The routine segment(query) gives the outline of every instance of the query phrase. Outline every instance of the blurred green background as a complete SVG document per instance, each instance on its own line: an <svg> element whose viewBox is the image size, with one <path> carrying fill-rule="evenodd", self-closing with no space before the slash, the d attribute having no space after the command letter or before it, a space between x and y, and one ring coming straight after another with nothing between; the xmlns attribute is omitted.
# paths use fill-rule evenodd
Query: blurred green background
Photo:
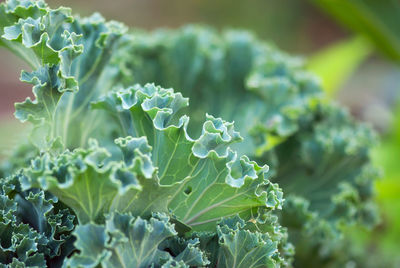
<svg viewBox="0 0 400 268"><path fill-rule="evenodd" d="M382 222L373 231L349 229L347 234L358 242L357 252L369 259L369 263L377 263L376 267L400 267L400 257L398 253L400 248L400 165L396 162L400 161L400 107L399 103L400 61L400 2L396 0L252 0L245 1L233 0L96 0L47 0L51 7L66 6L72 8L75 14L85 16L97 11L108 19L121 21L131 27L150 29L165 27L175 28L190 23L197 23L211 25L220 29L237 28L253 31L257 36L292 54L299 55L306 59L307 67L319 75L329 98L334 98L349 108L353 115L361 120L369 122L381 135L382 144L373 151L375 164L383 169L383 177L376 185L377 201L381 209ZM29 69L22 62L6 51L0 50L0 86L2 93L0 100L0 158L5 157L17 141L24 138L27 128L13 119L13 102L20 101L31 95L31 88L18 80L21 69Z"/></svg>

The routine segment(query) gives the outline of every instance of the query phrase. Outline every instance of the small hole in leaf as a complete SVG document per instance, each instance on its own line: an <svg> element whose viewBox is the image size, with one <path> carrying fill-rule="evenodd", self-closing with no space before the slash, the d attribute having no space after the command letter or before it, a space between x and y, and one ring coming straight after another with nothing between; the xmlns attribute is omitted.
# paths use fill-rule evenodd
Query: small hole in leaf
<svg viewBox="0 0 400 268"><path fill-rule="evenodd" d="M192 191L192 187L190 186L188 186L184 191L184 192L186 195L190 195Z"/></svg>

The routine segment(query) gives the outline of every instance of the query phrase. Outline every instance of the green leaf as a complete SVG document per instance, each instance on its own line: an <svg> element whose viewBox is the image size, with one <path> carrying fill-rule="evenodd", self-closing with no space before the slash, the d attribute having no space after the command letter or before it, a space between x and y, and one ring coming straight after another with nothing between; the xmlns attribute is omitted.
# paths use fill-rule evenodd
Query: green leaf
<svg viewBox="0 0 400 268"><path fill-rule="evenodd" d="M70 14L70 10L65 8L51 9L42 1L28 1L17 0L5 2L1 4L0 12L1 18L0 22L1 44L20 56L32 66L33 72L22 72L21 80L33 85L34 100L27 98L25 102L16 104L16 117L23 122L30 121L34 126L30 139L40 150L50 150L55 142L63 145L68 148L87 145L89 136L95 131L96 125L90 127L94 122L93 118L98 116L88 113L90 101L109 88L113 81L111 69L107 74L103 74L104 69L109 68L108 63L115 44L125 30L123 26L114 22L106 23L102 17L97 14L85 19L78 18L74 19ZM81 114L87 115L82 119Z"/></svg>
<svg viewBox="0 0 400 268"><path fill-rule="evenodd" d="M246 32L234 31L219 33L211 29L194 26L189 26L173 31L138 32L123 44L116 57L121 65L121 81L126 83L152 81L163 86L178 89L191 100L189 114L192 124L188 128L190 133L200 134L203 111L208 112L226 119L235 121L235 125L244 138L244 142L233 144L232 148L270 166L269 177L281 185L288 199L299 197L308 205L306 212L315 215L314 219L293 214L284 205L282 217L288 212L288 222L298 222L298 227L289 225L290 241L302 249L295 259L301 267L303 260L315 260L315 266L321 266L336 253L330 248L338 248L336 241L343 241L339 227L353 225L371 227L377 223L377 214L373 199L373 183L380 173L371 165L370 151L375 142L375 136L368 126L356 123L348 113L337 107L324 97L321 86L317 78L304 70L303 60L291 57L260 41ZM367 49L361 41L354 41L354 46L358 46L364 56ZM342 259L350 258L349 252L341 250ZM350 50L347 45L340 48L345 54ZM338 239L330 239L334 233ZM334 81L340 81L335 75Z"/></svg>
<svg viewBox="0 0 400 268"><path fill-rule="evenodd" d="M119 184L111 178L114 168L109 167L101 168L102 163L105 158L109 157L109 153L104 148L98 148L95 142L89 150L77 150L72 153L67 152L55 158L55 159L48 155L34 160L30 168L25 171L21 181L23 188L28 189L34 187L39 187L48 190L60 199L64 203L74 210L80 223L84 223L97 220L101 221L104 218L103 213L108 210L109 205L118 191Z"/></svg>
<svg viewBox="0 0 400 268"><path fill-rule="evenodd" d="M187 104L187 100L182 98L181 94L149 84L143 87L137 86L132 88L109 94L104 100L94 104L95 107L108 109L116 118L115 122L123 122L117 129L125 132L116 135L121 136L126 134L138 137L145 135L152 148L151 159L154 167L158 167L155 180L142 179L143 190L136 194L134 189L114 201L114 208L124 211L134 211L135 215L145 215L164 207L161 211L170 210L182 222L196 229L209 228L222 217L243 213L254 207L261 206L266 206L272 209L280 207L282 197L277 186L269 183L264 176L267 167L260 167L245 156L238 158L236 153L229 149L229 145L242 139L233 129L233 124L208 115L203 127L202 133L198 139L192 140L187 132L188 118L185 116L179 117L179 110ZM117 139L124 152L138 142L138 138ZM125 154L125 161L132 162ZM144 206L134 200L142 201Z"/></svg>
<svg viewBox="0 0 400 268"><path fill-rule="evenodd" d="M299 121L313 113L314 103L321 97L321 93L318 80L312 75L302 69L303 63L300 59L290 57L244 31L229 31L219 34L212 29L196 26L188 26L175 31L160 30L153 33L134 32L132 39L122 44L116 58L121 66L121 79L125 84L153 82L164 87L174 87L192 100L189 114L193 123L189 130L194 133L200 133L204 112L220 116L227 120L234 121L245 141L233 146L245 154L251 155L255 152L261 154L283 141L298 130Z"/></svg>
<svg viewBox="0 0 400 268"><path fill-rule="evenodd" d="M374 199L374 182L380 175L379 171L371 164L369 145L376 143L376 137L369 127L362 125L356 125L344 110L332 105L324 105L321 109L316 122L312 123L310 129L300 132L276 149L279 163L285 160L287 164L281 164L277 171L276 181L280 183L288 195L281 214L283 226L288 226L290 237L295 238L297 247L295 263L301 266L318 266L330 260L335 261L337 265L344 263L351 258L349 251L343 251L342 240L342 226L357 226L374 227L378 222L378 215Z"/></svg>
<svg viewBox="0 0 400 268"><path fill-rule="evenodd" d="M168 238L175 237L176 233L173 226L168 222L169 218L162 214L155 214L147 221L139 217L136 218L128 214L113 213L107 218L105 226L101 225L90 224L78 226L75 231L77 238L76 247L80 250L80 254L73 255L65 264L66 267L95 267L100 264L103 267L148 267L152 266L159 267L163 264L168 262L181 263L182 267L188 267L189 265L202 266L208 264L203 258L200 251L195 248L196 244L189 242L190 248L185 248L178 256L174 258L166 251L160 249L160 245ZM195 254L195 258L199 257L201 261L200 264L186 255ZM189 262L185 265L185 258Z"/></svg>
<svg viewBox="0 0 400 268"><path fill-rule="evenodd" d="M159 248L161 248L171 253L172 256L175 256L174 259L175 262L182 262L187 265L192 267L193 266L206 266L210 263L205 256L206 254L200 250L200 242L198 238L190 239L186 239L176 236L172 237L163 241Z"/></svg>
<svg viewBox="0 0 400 268"><path fill-rule="evenodd" d="M178 237L173 225L169 222L169 218L163 214L154 214L147 220L127 214L113 213L107 217L105 225L89 224L77 227L75 234L77 238L76 247L80 250L80 254L75 254L65 262L65 267L76 267L80 265L84 267L94 267L100 264L104 267L148 267L152 264L156 267L266 267L275 267L279 265L278 240L274 242L272 237L265 233L247 230L244 221L237 216L229 219L223 219L217 226L217 232L209 236L205 233L194 233L193 238L187 239ZM205 254L218 256L211 263L206 259Z"/></svg>
<svg viewBox="0 0 400 268"><path fill-rule="evenodd" d="M41 1L10 0L0 5L1 44L27 60L34 70L23 74L23 79L34 85L35 99L17 105L17 115L21 120L33 122L34 128L31 138L37 149L22 146L2 169L2 174L11 174L20 169L18 179L22 185L23 199L30 204L26 210L44 215L28 223L38 229L46 225L46 241L61 253L60 259L71 252L71 238L59 245L52 231L58 225L69 236L71 221L46 218L53 199L36 192L37 187L54 195L75 213L82 228L75 234L83 239L76 245L88 254L73 256L77 264L92 266L111 260L115 254L107 243L122 247L119 252L125 251L126 233L108 231L106 215L118 211L133 221L143 220L141 226L151 226L153 212L169 214L174 220L164 220L164 227L176 223L179 236L175 232L159 243L156 252L169 257L158 262L166 267L186 267L189 257L207 256L212 266L219 260L227 266L255 263L261 265L290 265L293 249L287 242L287 234L272 213L283 205L282 192L270 179L280 183L288 194L288 201L279 217L288 224L291 240L299 248L295 264L307 260L321 267L333 258L342 233L339 227L353 224L371 226L376 222L372 186L377 173L370 163L369 150L375 139L369 128L356 123L344 112L324 100L318 79L304 70L303 61L285 54L245 32L229 31L221 34L209 29L193 26L174 31L124 33L125 28L118 23L108 22L96 14L88 18L72 18L66 9L51 10ZM48 260L56 251L35 249L37 229L32 229L33 239L30 234L12 239L7 235L2 241L16 241L4 263L16 265L27 261L27 251L35 253L33 260ZM16 218L12 195L7 195L4 219L8 223ZM248 256L238 246L242 239L249 242ZM138 82L143 84L153 81L165 88L152 85L129 87ZM271 164L271 171L266 173L268 166L259 166L251 159ZM20 255L13 253L18 244L26 245ZM235 123L242 134L243 139L228 121L222 120L219 116ZM187 108L188 100L181 94L191 97L191 108ZM183 90L178 94L167 87ZM347 252L342 252L343 259L349 258ZM10 229L5 229L4 235L11 234ZM89 236L97 237L89 241Z"/></svg>
<svg viewBox="0 0 400 268"><path fill-rule="evenodd" d="M42 0L36 1L21 1L17 0L15 1L8 1L0 4L0 37L4 35L5 30L3 29L6 27L10 27L17 23L19 19L24 19L31 18L35 19L46 13L46 5ZM0 45L5 47L9 49L18 56L27 62L31 67L38 66L39 63L36 58L32 50L24 48L22 44L15 43L7 40L3 38L0 38Z"/></svg>
<svg viewBox="0 0 400 268"><path fill-rule="evenodd" d="M0 238L1 242L0 251L0 264L18 267L42 267L48 265L55 267L60 267L65 257L71 253L71 248L68 246L73 240L71 233L74 227L74 216L70 214L69 210L60 205L55 197L47 194L40 190L21 191L19 183L20 175L0 180L0 215Z"/></svg>
<svg viewBox="0 0 400 268"><path fill-rule="evenodd" d="M287 234L285 229L281 228L276 217L260 208L253 218L246 222L237 216L222 219L217 226L217 232L196 232L192 234L192 238L200 240L200 249L207 253L210 261L209 267L268 267L289 266L290 260L293 253L293 249L291 245L285 242L287 238Z"/></svg>
<svg viewBox="0 0 400 268"><path fill-rule="evenodd" d="M214 229L217 221L224 217L240 213L246 217L254 207L266 207L271 210L282 207L282 194L278 186L269 182L265 177L266 167L260 167L245 156L239 158L235 152L230 149L229 145L241 139L238 133L233 130L233 124L208 115L199 139L192 139L187 132L188 117L184 116L177 118L177 113L188 101L178 93L149 84L143 87L139 86L111 93L101 101L95 103L94 107L107 109L116 120L115 131L123 131L118 136L130 134L125 138L117 138L116 143L121 149L124 161L114 161L106 149L100 148L94 143L88 150L78 149L73 152L66 152L57 157L53 157L47 154L35 160L30 168L25 169L22 184L25 189L40 187L49 191L74 210L82 224L92 221L101 222L104 213L116 210L146 217L150 216L152 212L173 213L179 221L196 229Z"/></svg>
<svg viewBox="0 0 400 268"><path fill-rule="evenodd" d="M0 159L3 163L0 165L4 165L4 161L5 162L10 162L14 160L16 161L20 161L20 157L16 158L13 158L12 154L15 154L16 148L20 146L22 140L26 140L30 129L23 125L17 121L4 118L5 119L0 119ZM0 172L0 177L6 177L11 174L4 174L3 176L1 171ZM0 167L1 170L3 169L7 167Z"/></svg>
<svg viewBox="0 0 400 268"><path fill-rule="evenodd" d="M397 1L391 0L376 1L374 0L313 0L314 3L324 9L344 25L357 33L359 33L373 42L378 49L389 57L396 61L400 61L400 30L397 21L400 11L400 5Z"/></svg>
<svg viewBox="0 0 400 268"><path fill-rule="evenodd" d="M235 224L228 223L224 220L220 222L217 228L217 232L219 237L219 241L220 247L218 259L218 267L243 267L275 267L275 262L272 257L277 253L277 246L275 242L273 242L267 234L253 233L246 230L241 230L244 226L244 221L237 219Z"/></svg>

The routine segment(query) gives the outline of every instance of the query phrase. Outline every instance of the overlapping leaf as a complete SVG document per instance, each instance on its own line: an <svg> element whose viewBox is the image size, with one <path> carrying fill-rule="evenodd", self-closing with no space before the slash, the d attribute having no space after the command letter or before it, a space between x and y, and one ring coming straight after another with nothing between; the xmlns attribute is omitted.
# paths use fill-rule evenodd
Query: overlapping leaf
<svg viewBox="0 0 400 268"><path fill-rule="evenodd" d="M139 217L135 218L128 214L122 214L116 213L111 215L107 218L105 226L92 224L84 225L78 227L75 232L78 239L76 245L80 252L69 259L65 264L66 267L76 267L80 265L87 267L94 267L100 263L103 267L167 267L176 267L205 266L209 263L201 251L197 246L198 242L189 240L177 256L173 256L161 246L164 241L177 235L173 225L169 222L169 218L162 214L155 214L147 221ZM167 242L163 246L170 246Z"/></svg>
<svg viewBox="0 0 400 268"><path fill-rule="evenodd" d="M302 62L298 59L292 58L261 42L250 35L242 32L230 32L220 35L209 29L198 27L188 27L175 31L160 31L153 33L133 32L136 37L125 44L121 53L127 60L120 59L123 64L122 81L146 81L150 80L162 85L180 88L192 101L189 113L193 121L199 120L201 111L207 111L234 121L246 141L233 147L254 157L260 162L270 163L272 180L278 182L289 195L289 199L303 200L307 215L315 215L311 217L304 217L299 213L295 213L288 207L283 209L283 214L289 221L284 220L289 228L294 221L300 225L293 230L292 241L304 249L312 247L302 245L300 241L312 241L309 245L317 243L323 259L330 254L328 249L334 244L330 234L335 234L336 239L341 240L340 224L348 225L359 224L369 227L377 223L376 210L372 201L373 193L373 182L378 176L376 169L371 166L369 152L376 140L372 132L368 127L356 123L345 111L319 98L322 92L318 82L313 76L302 70ZM312 250L302 250L297 259L311 259L319 254ZM302 239L294 233L301 229ZM188 130L196 132L196 124Z"/></svg>
<svg viewBox="0 0 400 268"><path fill-rule="evenodd" d="M124 27L114 22L105 22L98 14L86 19L73 18L68 8L51 9L42 1L27 1L17 0L2 2L0 10L1 44L13 51L20 56L32 66L33 72L22 72L21 80L33 85L34 100L27 98L25 102L16 104L16 117L23 122L28 120L34 124L34 128L31 138L32 142L42 150L48 149L60 137L63 144L67 147L75 147L79 145L87 145L88 136L94 129L88 124L93 122L88 113L83 122L79 115L88 112L89 102L98 96L102 91L107 90L112 80L109 74L105 75L109 83L100 82L103 70L107 67L107 63L116 41L124 31Z"/></svg>
<svg viewBox="0 0 400 268"><path fill-rule="evenodd" d="M107 218L105 226L90 224L78 227L75 233L78 239L76 244L81 253L72 256L66 263L66 267L74 267L80 265L87 267L94 267L100 263L103 267L148 267L152 265L156 267L264 267L279 267L283 262L278 251L278 245L281 241L267 232L263 233L249 230L244 221L238 216L228 219L224 219L217 224L217 233L194 233L191 238L182 238L178 237L173 225L170 224L168 217L162 214L155 214L148 220L133 217L128 214L121 214L117 213L111 215ZM206 257L211 257L211 263Z"/></svg>
<svg viewBox="0 0 400 268"><path fill-rule="evenodd" d="M68 210L57 204L58 200L54 196L50 196L39 190L22 191L19 185L18 176L0 180L0 198L1 202L0 217L0 235L1 239L0 252L1 252L0 263L2 267L8 265L12 267L41 267L48 265L55 267L60 267L65 257L70 254L73 249L72 245L73 239L71 232L74 227L74 217Z"/></svg>
<svg viewBox="0 0 400 268"><path fill-rule="evenodd" d="M203 133L196 141L188 136L187 129L188 119L185 115L177 119L177 111L188 103L180 94L150 84L143 87L138 86L109 94L104 100L93 105L98 108L108 109L121 125L116 126L116 136L131 135L126 138L119 138L115 141L122 150L123 162L113 161L107 151L94 145L88 150L77 150L65 153L58 157L44 156L34 161L32 167L25 170L23 184L25 188L41 187L53 193L74 210L82 224L91 221L101 222L101 217L105 212L116 210L123 212L131 212L135 215L148 216L153 212L172 212L180 221L197 229L212 229L220 218L237 214L248 215L253 208L261 206L271 209L280 208L282 203L282 194L277 185L270 183L265 177L266 167L260 167L245 156L238 158L236 153L229 149L230 144L241 139L238 133L233 130L233 125L222 120L209 116L203 126Z"/></svg>
<svg viewBox="0 0 400 268"><path fill-rule="evenodd" d="M0 4L0 43L27 61L34 71L22 73L21 80L33 84L35 98L16 105L16 118L34 123L31 139L38 149L21 148L2 170L5 175L10 175L23 168L18 177L24 191L18 190L16 195L4 191L4 237L1 247L5 252L3 263L16 265L43 265L51 260L58 265L72 249L69 235L72 218L54 206L56 199L45 196L50 193L74 211L81 225L75 230L79 252L65 262L65 266L148 266L181 267L207 265L226 267L289 265L293 250L287 242L287 234L270 212L282 206L282 191L266 177L266 167L261 167L242 153L271 165L270 177L281 184L290 195L280 218L289 229L291 239L299 249L295 264L305 266L327 264L340 242L340 225L359 223L370 226L376 222L375 211L371 201L373 181L378 173L370 166L369 149L375 138L368 128L357 124L341 109L321 101L319 84L313 76L303 71L301 60L290 57L259 41L248 33L233 31L221 35L202 27L189 27L176 31L161 31L151 34L136 31L122 37L125 28L116 22L106 22L97 14L87 18L72 18L67 8L52 10L42 1L10 0ZM128 87L135 82L154 82L163 86L182 90L192 101L190 109L185 109L189 101L179 93L152 85ZM207 114L203 124L205 112L235 121L245 140L233 129L233 124ZM149 255L139 260L128 256L145 248ZM159 229L161 236L150 238L150 231L140 238L139 231ZM44 152L32 161L30 167L24 166L40 151ZM9 228L14 229L16 235L11 240ZM151 239L156 248L147 250ZM112 90L121 85L128 89Z"/></svg>
<svg viewBox="0 0 400 268"><path fill-rule="evenodd" d="M150 81L165 87L172 87L180 90L192 100L190 114L195 123L189 130L195 132L201 130L198 126L205 111L234 121L244 138L244 142L235 146L242 152L248 154L260 153L280 142L298 130L299 119L305 120L313 110L313 104L319 97L321 93L316 78L301 69L302 64L301 60L292 58L266 44L262 43L248 32L232 31L219 35L211 29L193 26L189 26L177 31L158 31L154 33L134 32L133 36L123 47L120 51L121 79L127 84L134 82L145 83ZM224 101L227 97L230 101Z"/></svg>

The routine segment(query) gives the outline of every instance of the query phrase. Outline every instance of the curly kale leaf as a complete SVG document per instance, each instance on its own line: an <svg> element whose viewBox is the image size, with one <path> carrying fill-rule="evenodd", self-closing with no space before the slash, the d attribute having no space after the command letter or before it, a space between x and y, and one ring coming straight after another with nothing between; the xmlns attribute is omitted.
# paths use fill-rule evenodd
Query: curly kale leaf
<svg viewBox="0 0 400 268"><path fill-rule="evenodd" d="M298 130L299 120L305 120L313 110L313 103L320 98L321 94L316 78L301 69L301 60L292 58L266 44L261 42L249 33L242 31L229 31L221 35L211 29L202 27L190 26L174 31L157 31L153 33L146 33L134 31L131 38L121 44L122 47L115 59L121 66L120 80L125 82L126 86L133 82L140 83L153 82L164 87L170 87L181 90L183 94L189 97L192 101L189 115L195 123L189 131L200 132L198 125L204 112L220 116L228 120L233 120L244 138L244 142L236 146L241 152L249 155L262 152L280 142Z"/></svg>
<svg viewBox="0 0 400 268"><path fill-rule="evenodd" d="M280 230L276 221L265 223L271 228L245 228L244 219L257 223L259 211L271 212L283 205L282 193L276 185L269 182L265 176L267 167L261 167L244 156L238 158L237 153L228 148L231 143L240 141L241 137L233 128L233 124L208 115L201 135L196 139L192 139L187 132L188 117L179 115L179 110L187 104L187 100L171 89L165 89L149 84L112 92L92 106L99 109L106 109L115 120L109 120L116 136L129 135L125 138L117 138L112 153L101 147L93 140L89 148L65 152L57 156L47 153L33 161L31 167L23 169L21 180L23 188L41 187L56 196L74 211L80 223L74 233L78 240L75 245L81 253L66 261L66 266L86 265L91 268L99 264L105 267L115 267L119 265L136 265L145 267L150 263L166 267L181 267L205 265L206 257L215 254L209 249L200 249L202 237L195 234L188 241L184 237L195 231L217 234L221 237L216 246L220 251L218 267L230 267L233 262L240 259L237 267L253 264L261 267L286 263L286 257L290 255L285 249L287 243L284 229ZM165 236L150 239L139 235L152 235L147 224L161 226ZM254 250L245 255L245 250L229 253L243 239L249 239L249 247ZM149 247L149 240L154 251L147 250L148 257L133 259L131 251ZM227 229L225 222L220 219L235 216L238 224ZM159 218L155 219L154 213L170 214L173 218L166 217L162 225ZM181 235L172 227L171 222L183 231ZM132 233L118 233L129 230L132 224Z"/></svg>
<svg viewBox="0 0 400 268"><path fill-rule="evenodd" d="M371 164L370 151L375 142L375 135L369 128L354 121L348 113L324 99L318 80L304 70L299 59L290 57L244 32L230 31L220 34L208 28L192 26L172 31L157 31L153 33L134 31L128 41L124 43L116 60L121 65L120 80L126 83L152 81L164 86L178 88L193 101L188 112L195 124L189 127L189 132L198 133L201 115L203 110L233 121L244 138L244 142L231 146L240 152L270 165L270 178L281 185L288 198L282 212L282 221L289 229L292 243L303 249L297 255L298 261L316 258L326 259L342 239L341 225L374 226L378 220L373 198L373 182L380 174ZM292 209L294 204L302 210ZM317 254L314 248L322 249Z"/></svg>
<svg viewBox="0 0 400 268"><path fill-rule="evenodd" d="M19 175L0 180L0 200L1 198L0 221L0 263L4 266L9 265L12 267L42 267L47 265L54 267L61 267L65 257L69 255L73 249L72 243L74 239L71 233L74 228L74 217L64 205L59 204L57 198L40 190L34 189L26 191L22 191L19 183Z"/></svg>
<svg viewBox="0 0 400 268"><path fill-rule="evenodd" d="M107 217L105 225L88 224L77 227L75 234L77 238L76 246L80 250L80 254L75 254L65 262L65 267L75 267L79 265L87 267L94 267L100 264L104 267L222 267L278 267L283 263L278 251L278 240L268 234L250 230L246 227L246 223L238 216L221 220L217 225L217 231L213 233L194 233L191 238L180 238L166 215L158 213L154 214L147 220L127 214L114 213ZM208 260L206 256L210 257L212 261Z"/></svg>
<svg viewBox="0 0 400 268"><path fill-rule="evenodd" d="M16 104L16 117L23 122L28 121L34 124L34 128L30 136L31 141L41 150L49 150L56 143L58 149L60 142L67 148L73 148L87 145L88 137L92 135L99 123L100 115L91 113L90 102L113 86L112 71L104 72L118 40L126 29L121 24L114 22L105 22L101 16L96 14L88 18L75 18L70 15L70 10L66 8L51 9L42 1L30 1L16 0L0 3L0 44L11 50L21 57L31 65L33 71L21 73L21 80L33 85L34 100L27 98L24 102Z"/></svg>
<svg viewBox="0 0 400 268"><path fill-rule="evenodd" d="M370 162L369 151L376 138L369 128L355 122L346 112L323 99L317 79L303 70L301 60L290 57L245 32L231 31L221 34L207 28L193 26L174 31L159 31L152 33L134 31L126 35L124 26L114 22L106 22L97 14L87 18L72 17L67 8L51 9L42 1L9 0L0 5L0 44L26 60L33 70L22 73L21 80L32 84L35 99L16 104L16 117L22 121L30 121L34 126L31 139L38 151L21 148L2 168L1 173L8 176L23 168L18 176L23 188L16 194L5 194L5 220L16 223L11 228L26 234L3 238L10 243L1 246L9 253L3 263L15 265L32 262L42 263L53 258L63 259L72 244L57 237L57 226L70 226L66 218L47 218L55 209L56 199L46 196L49 192L74 211L80 224L75 233L79 250L65 265L97 265L132 264L116 256L124 251L130 236L117 226L110 227L110 222L149 228L158 221L169 235L160 239L150 258L157 265L166 267L187 266L191 255L199 263L206 263L205 255L212 266L289 265L293 250L287 242L287 234L271 213L283 205L279 218L288 229L290 239L298 249L294 264L319 266L333 263L343 241L341 227L356 224L373 227L377 220L373 200L373 182L379 174ZM16 215L23 209L45 216L28 219ZM192 100L190 109L186 108L189 101L166 87L178 89ZM279 183L288 195L284 205L281 190L271 181ZM248 256L238 246L240 241L247 241ZM165 88L150 85L129 87L138 81L141 85L152 81ZM251 159L270 164L271 170L259 166ZM233 124L217 117L234 121L244 139L233 128ZM145 239L133 248L145 246ZM41 241L46 241L51 247L42 247ZM111 242L122 250L113 251ZM205 111L216 116L207 115L204 123ZM342 251L343 260L349 252ZM97 239L88 240L90 233ZM34 157L29 167L25 166Z"/></svg>
<svg viewBox="0 0 400 268"><path fill-rule="evenodd" d="M181 107L187 105L187 100L178 93L149 84L143 87L139 86L111 93L102 101L95 103L94 107L107 109L116 119L116 130L127 133L116 133L116 136L131 135L126 138L117 138L116 143L121 149L121 161L116 161L107 150L94 144L88 150L78 149L72 152L66 152L55 158L48 154L35 160L30 168L24 169L23 188L40 187L49 191L74 210L81 224L93 221L101 222L102 215L110 211L132 212L136 216L149 216L153 212L171 212L182 222L198 230L212 228L221 218L239 213L244 216L249 215L252 209L258 207L266 207L272 210L282 206L282 193L276 185L269 182L265 177L266 167L260 167L245 156L239 158L236 153L229 148L230 144L241 139L238 133L233 130L233 124L208 115L203 127L203 133L195 140L189 137L187 132L188 116L175 117Z"/></svg>
<svg viewBox="0 0 400 268"><path fill-rule="evenodd" d="M320 256L322 263L331 258L331 254L340 251L343 236L341 232L341 226L350 226L356 224L370 228L378 223L377 210L373 200L374 191L373 183L379 176L379 171L372 166L369 156L371 145L375 143L376 138L373 132L366 126L356 124L345 111L334 105L326 105L319 108L314 120L309 124L303 126L303 130L276 148L278 163L276 171L276 181L281 185L288 195L282 214L282 225L288 226L292 237L297 239L303 250L297 252L299 265L310 265L310 260L315 260L315 256Z"/></svg>
<svg viewBox="0 0 400 268"><path fill-rule="evenodd" d="M79 226L76 229L75 234L77 237L76 247L80 250L80 254L73 255L65 264L66 267L76 267L80 265L87 267L95 267L100 264L104 267L169 267L167 265L182 267L187 267L191 266L200 267L205 266L209 263L198 246L198 242L194 241L185 241L186 245L181 249L179 254L174 256L164 249L168 245L161 246L166 239L174 237L177 235L173 225L169 222L169 218L162 214L154 214L149 220L145 220L139 217L135 218L129 214L114 213L107 217L105 225L88 224Z"/></svg>

